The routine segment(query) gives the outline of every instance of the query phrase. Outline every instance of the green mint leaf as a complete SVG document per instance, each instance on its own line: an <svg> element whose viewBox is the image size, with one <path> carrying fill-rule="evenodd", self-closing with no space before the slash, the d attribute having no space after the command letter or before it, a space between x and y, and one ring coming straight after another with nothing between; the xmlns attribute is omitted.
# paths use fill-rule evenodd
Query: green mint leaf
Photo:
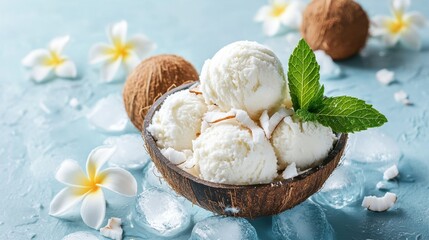
<svg viewBox="0 0 429 240"><path fill-rule="evenodd" d="M319 90L315 95L313 100L309 107L309 111L312 112L316 111L321 108L323 104L324 94L324 86L322 85Z"/></svg>
<svg viewBox="0 0 429 240"><path fill-rule="evenodd" d="M315 112L314 113L318 122L325 126L330 127L335 132L340 132L344 133L360 131L370 128L380 126L387 122L386 117L364 101L353 97L345 96L338 97L324 98L322 107Z"/></svg>
<svg viewBox="0 0 429 240"><path fill-rule="evenodd" d="M295 112L296 116L297 116L303 121L317 121L317 117L316 114L310 112L304 109L297 109L299 110Z"/></svg>
<svg viewBox="0 0 429 240"><path fill-rule="evenodd" d="M312 109L314 110L318 108L323 99L323 91L324 91L319 82L320 77L319 72L320 67L316 61L314 53L307 43L302 39L301 39L292 54L289 60L288 79L288 83L294 110L296 111L300 109Z"/></svg>

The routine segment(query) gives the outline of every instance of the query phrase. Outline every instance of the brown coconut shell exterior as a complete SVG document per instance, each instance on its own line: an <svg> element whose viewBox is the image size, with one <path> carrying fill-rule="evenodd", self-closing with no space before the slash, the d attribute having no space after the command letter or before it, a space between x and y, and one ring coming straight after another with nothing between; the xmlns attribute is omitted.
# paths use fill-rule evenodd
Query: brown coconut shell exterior
<svg viewBox="0 0 429 240"><path fill-rule="evenodd" d="M151 106L158 98L171 89L181 85L186 82L195 81L199 79L198 73L192 64L180 56L174 55L156 55L145 60L140 63L129 76L125 84L123 92L123 97L126 111L131 121L135 127L142 131L144 117Z"/></svg>
<svg viewBox="0 0 429 240"><path fill-rule="evenodd" d="M320 189L326 180L337 166L341 158L347 142L347 134L341 134L333 149L320 165L310 169L304 173L292 179L282 180L267 184L249 185L236 185L220 184L206 181L196 177L186 172L175 165L162 155L152 135L146 130L149 125L154 114L159 108L167 96L175 92L188 88L191 84L187 84L172 90L159 98L149 111L144 122L144 129L142 136L144 139L146 148L156 166L164 178L175 191L192 202L208 210L218 214L239 217L253 218L272 215L280 213L297 205L305 200ZM225 211L226 208L234 208L239 211Z"/></svg>
<svg viewBox="0 0 429 240"><path fill-rule="evenodd" d="M322 49L335 60L340 60L348 58L356 54L365 46L369 33L369 20L366 13L359 4L352 0L313 0L306 8L303 14L303 21L301 27L302 36L313 50Z"/></svg>

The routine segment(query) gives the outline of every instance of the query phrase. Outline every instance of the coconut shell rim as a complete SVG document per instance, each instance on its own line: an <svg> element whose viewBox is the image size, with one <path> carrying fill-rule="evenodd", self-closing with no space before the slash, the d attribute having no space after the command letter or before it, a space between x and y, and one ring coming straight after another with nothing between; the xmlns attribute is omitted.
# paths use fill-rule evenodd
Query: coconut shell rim
<svg viewBox="0 0 429 240"><path fill-rule="evenodd" d="M246 185L237 185L220 183L210 182L194 176L172 163L163 155L158 147L154 138L148 130L147 130L155 113L160 107L165 99L170 95L176 92L187 89L200 81L195 81L195 82L184 84L169 91L161 96L150 108L144 120L142 136L145 142L146 147L150 147L159 159L161 163L165 165L170 169L176 172L182 176L194 182L214 188L233 189L251 189L276 185L283 185L291 183L289 182L299 181L311 175L324 168L328 164L335 159L338 154L345 148L347 140L348 134L342 133L337 134L338 138L333 148L322 162L316 166L306 170L302 173L295 177L287 179L277 180L269 183Z"/></svg>

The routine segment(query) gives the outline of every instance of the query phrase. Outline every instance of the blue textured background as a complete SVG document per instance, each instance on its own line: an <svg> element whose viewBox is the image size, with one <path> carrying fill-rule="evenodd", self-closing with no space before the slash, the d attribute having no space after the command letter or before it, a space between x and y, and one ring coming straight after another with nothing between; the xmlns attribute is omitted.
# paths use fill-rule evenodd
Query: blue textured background
<svg viewBox="0 0 429 240"><path fill-rule="evenodd" d="M121 94L122 84L101 84L98 80L98 72L88 65L88 50L93 43L107 41L104 30L107 25L123 19L129 22L129 34L143 32L158 44L158 48L154 53L173 53L181 55L192 62L197 69L221 47L233 41L247 39L281 46L286 41L281 37L267 39L262 34L261 26L252 21L254 14L265 1L229 0L209 1L174 0L156 1L114 1L0 0L0 239L59 239L69 233L80 230L92 231L79 221L66 221L51 217L47 214L50 200L61 187L53 178L54 170L63 159L72 158L83 164L89 151L103 142L107 135L90 128L84 115L86 107L91 107L99 99L111 93ZM403 154L399 166L402 175L411 177L413 181L399 181L399 187L395 191L398 196L398 201L393 210L383 213L371 213L359 207L360 202L340 210L324 207L325 211L338 239L429 239L429 209L428 205L429 187L429 112L429 32L427 27L423 36L424 42L422 51L416 52L401 49L381 50L375 45L369 45L367 57L356 57L339 63L345 75L343 79L324 81L329 94L335 95L346 94L365 99L388 116L389 122L380 129L397 141ZM77 63L80 78L73 81L60 79L39 86L28 80L19 62L30 50L45 46L54 37L70 33L71 41L64 52ZM109 202L108 216L126 216L134 200L114 196ZM396 71L398 82L388 87L382 86L375 80L375 72L383 67ZM360 1L370 16L388 13L388 1ZM252 221L261 239L269 239L271 228L270 217ZM393 100L393 93L401 89L409 93L414 106L406 107ZM54 102L60 111L48 115L40 109L40 101ZM415 0L411 6L429 16L429 5L426 0ZM74 110L66 105L67 97L77 97L83 106L82 110ZM366 185L365 194L379 194L373 188L374 180ZM130 236L136 234L131 230L125 233ZM280 50L280 58L285 59Z"/></svg>

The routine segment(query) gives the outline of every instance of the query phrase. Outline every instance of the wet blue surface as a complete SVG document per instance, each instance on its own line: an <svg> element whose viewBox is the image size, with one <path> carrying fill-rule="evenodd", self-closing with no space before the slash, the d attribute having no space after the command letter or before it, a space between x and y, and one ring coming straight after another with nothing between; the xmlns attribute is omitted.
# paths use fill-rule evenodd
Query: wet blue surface
<svg viewBox="0 0 429 240"><path fill-rule="evenodd" d="M63 220L48 216L49 201L62 187L54 178L54 171L62 160L72 158L84 165L88 153L110 136L121 133L110 134L98 131L90 126L85 116L87 112L98 100L111 94L121 95L123 83L100 84L97 70L88 65L88 50L93 43L106 41L105 29L107 25L123 19L128 21L130 34L143 32L158 44L158 48L154 53L173 53L181 55L192 62L197 69L221 47L233 41L247 39L272 45L283 61L288 58L281 49L288 44L283 36L268 39L262 35L261 26L252 21L254 14L263 3L259 1L208 1L174 0L162 1L70 1L40 0L24 1L0 0L0 196L0 239L60 239L67 234L77 231L88 231L99 234L84 225L77 214ZM345 77L334 80L323 80L329 95L350 95L365 99L386 115L390 121L379 130L396 141L402 153L399 163L400 178L396 180L397 188L392 189L399 197L393 209L383 213L368 212L360 206L361 199L346 207L337 209L321 204L323 210L338 239L429 239L429 209L428 205L429 187L429 111L429 32L427 27L423 36L423 49L419 53L402 49L384 50L371 40L363 55L338 63ZM20 61L30 50L45 46L54 37L70 33L71 41L64 52L77 63L79 77L75 81L58 79L38 85L28 80ZM154 238L136 230L127 219L135 200L106 193L108 201L107 218L112 216L123 217L126 238ZM364 176L362 180L362 196L370 194L381 196L384 192L376 189L375 184L382 179L382 173L370 165L360 164ZM251 220L261 239L273 239L270 217ZM388 13L388 1L360 1L370 16ZM382 67L396 72L396 82L389 86L383 86L376 81L375 74ZM394 101L393 94L402 89L408 93L414 106L405 106ZM412 9L421 11L429 17L429 6L425 0L413 1ZM77 98L83 107L75 109L68 105L70 98ZM137 181L141 183L142 171L133 171ZM187 239L190 233L189 229L179 239ZM132 129L126 129L126 133L137 133Z"/></svg>

